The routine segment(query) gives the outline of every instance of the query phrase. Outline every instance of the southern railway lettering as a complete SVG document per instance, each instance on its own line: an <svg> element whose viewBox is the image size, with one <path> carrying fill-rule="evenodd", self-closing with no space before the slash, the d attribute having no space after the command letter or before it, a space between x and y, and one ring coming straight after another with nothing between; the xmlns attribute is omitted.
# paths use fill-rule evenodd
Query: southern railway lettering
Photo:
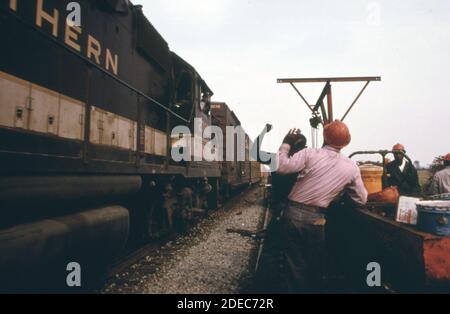
<svg viewBox="0 0 450 314"><path fill-rule="evenodd" d="M119 72L119 56L113 53L109 48L105 48L100 41L91 34L87 34L85 41L86 43L85 49L82 49L81 38L83 31L83 27L72 26L66 21L62 30L59 29L59 21L62 15L60 11L55 8L51 10L45 10L45 0L35 0L35 24L38 28L42 28L46 24L51 25L51 35L63 41L67 46L76 51L83 54L98 65L113 73L117 76ZM18 4L19 0L9 0L9 6L11 10L18 12L19 8Z"/></svg>

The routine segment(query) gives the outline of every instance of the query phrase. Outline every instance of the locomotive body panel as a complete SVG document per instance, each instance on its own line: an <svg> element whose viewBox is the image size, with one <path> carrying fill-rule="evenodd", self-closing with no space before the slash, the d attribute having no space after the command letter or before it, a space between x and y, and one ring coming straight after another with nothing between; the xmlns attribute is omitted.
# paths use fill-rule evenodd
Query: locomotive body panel
<svg viewBox="0 0 450 314"><path fill-rule="evenodd" d="M91 172L94 167L87 165L90 161L108 162L101 169L108 169L107 173L148 173L146 165L159 164L158 172L187 174L186 168L166 166L169 150L167 134L172 126L191 120L195 104L200 102L202 86L206 86L194 69L184 61L177 66L178 71L171 71L172 64L177 63L167 44L143 14L141 8L130 5L126 11L114 12L107 2L81 0L82 16L82 27L70 27L66 22L67 13L65 9L68 1L42 0L38 1L17 1L16 5L4 0L0 5L0 33L8 43L7 49L2 49L0 57L0 109L5 113L0 120L0 132L9 139L0 144L5 160L0 166L0 171L41 172ZM178 100L174 90L176 82L183 84L183 75L188 71L191 78L183 93L190 98L190 109L184 112L169 104ZM21 166L30 161L30 154L34 155L36 163L33 167ZM216 176L218 171L210 167L207 175ZM39 143L38 147L32 147L31 143ZM14 164L8 164L7 160L12 160Z"/></svg>

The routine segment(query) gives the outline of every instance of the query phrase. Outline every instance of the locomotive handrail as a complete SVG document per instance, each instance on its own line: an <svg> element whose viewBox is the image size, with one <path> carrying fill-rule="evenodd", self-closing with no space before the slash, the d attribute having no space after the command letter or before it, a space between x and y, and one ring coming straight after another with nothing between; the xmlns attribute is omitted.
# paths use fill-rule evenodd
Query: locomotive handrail
<svg viewBox="0 0 450 314"><path fill-rule="evenodd" d="M135 92L141 96L155 104L167 112L187 123L191 123L191 119L186 119L173 111L156 100L119 78L113 75L106 70L102 68L86 57L82 56L59 41L45 32L35 27L30 23L20 18L17 14L11 13L14 17L27 26L32 28L41 35L51 40L59 46L80 58L89 65L94 67L114 80L119 83ZM0 10L2 11L6 13L5 10Z"/></svg>

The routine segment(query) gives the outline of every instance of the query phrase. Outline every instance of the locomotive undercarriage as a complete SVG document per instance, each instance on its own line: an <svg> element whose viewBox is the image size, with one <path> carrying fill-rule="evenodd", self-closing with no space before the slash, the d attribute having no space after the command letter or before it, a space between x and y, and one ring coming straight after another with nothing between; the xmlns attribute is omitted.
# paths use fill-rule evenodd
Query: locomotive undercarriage
<svg viewBox="0 0 450 314"><path fill-rule="evenodd" d="M9 291L47 287L58 290L66 288L67 266L71 263L78 263L83 271L83 288L91 289L104 274L107 268L114 260L150 241L188 230L194 222L216 206L217 178L185 178L180 175L120 176L104 176L59 176L1 177L0 182L2 193L0 237L0 266L2 277L0 288Z"/></svg>

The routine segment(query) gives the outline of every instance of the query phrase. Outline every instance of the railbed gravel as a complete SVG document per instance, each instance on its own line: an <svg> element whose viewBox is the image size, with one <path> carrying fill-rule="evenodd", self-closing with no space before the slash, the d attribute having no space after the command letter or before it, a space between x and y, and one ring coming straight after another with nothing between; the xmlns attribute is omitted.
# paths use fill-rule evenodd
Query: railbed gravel
<svg viewBox="0 0 450 314"><path fill-rule="evenodd" d="M169 242L158 250L148 252L148 255L115 276L107 282L100 292L105 293L168 294L229 294L245 292L251 281L258 246L258 242L255 238L242 236L237 233L227 232L227 229L241 229L255 232L262 227L264 216L264 209L262 205L262 189L258 187L244 192L217 211L212 211L210 215L201 221L187 233L179 236L174 240Z"/></svg>

